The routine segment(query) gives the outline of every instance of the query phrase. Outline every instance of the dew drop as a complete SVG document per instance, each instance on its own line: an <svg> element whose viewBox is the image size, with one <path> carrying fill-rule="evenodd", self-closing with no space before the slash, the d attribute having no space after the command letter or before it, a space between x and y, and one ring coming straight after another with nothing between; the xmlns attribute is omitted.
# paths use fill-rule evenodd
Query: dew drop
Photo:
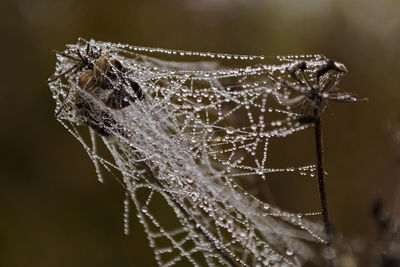
<svg viewBox="0 0 400 267"><path fill-rule="evenodd" d="M227 135L228 134L233 134L235 130L234 129L233 127L230 127L226 128Z"/></svg>
<svg viewBox="0 0 400 267"><path fill-rule="evenodd" d="M285 253L286 253L287 256L293 256L294 255L294 251L290 249L286 249Z"/></svg>

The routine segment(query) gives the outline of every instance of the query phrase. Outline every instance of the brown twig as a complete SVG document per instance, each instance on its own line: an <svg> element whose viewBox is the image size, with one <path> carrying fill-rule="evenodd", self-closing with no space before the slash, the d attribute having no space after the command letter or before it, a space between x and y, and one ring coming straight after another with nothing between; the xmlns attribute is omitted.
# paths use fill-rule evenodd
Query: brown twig
<svg viewBox="0 0 400 267"><path fill-rule="evenodd" d="M318 108L321 108L318 106L314 109L315 119L314 123L315 135L316 152L317 162L317 168L318 182L322 212L324 225L327 241L327 248L330 248L332 241L332 235L331 226L329 221L328 212L326 192L325 183L325 172L324 167L323 152L321 120L320 116L317 116L319 112ZM332 259L328 259L329 266L333 266L333 262Z"/></svg>

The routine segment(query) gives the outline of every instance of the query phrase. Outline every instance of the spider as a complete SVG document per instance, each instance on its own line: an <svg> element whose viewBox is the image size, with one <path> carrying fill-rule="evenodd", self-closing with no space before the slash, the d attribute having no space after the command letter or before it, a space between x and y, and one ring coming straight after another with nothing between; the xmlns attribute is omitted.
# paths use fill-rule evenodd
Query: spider
<svg viewBox="0 0 400 267"><path fill-rule="evenodd" d="M144 100L144 95L140 87L137 83L127 76L129 70L123 66L119 60L110 58L109 52L102 53L101 49L95 50L88 43L86 47L85 54L82 54L79 48L76 51L77 57L61 52L56 51L56 53L77 62L73 66L60 74L50 79L50 83L69 74L68 78L81 71L77 78L77 87L75 90L75 97L74 102L85 123L101 135L106 136L110 135L110 129L116 125L116 121L106 107L114 109L121 109L128 106L137 99ZM71 88L70 84L65 98L60 108L56 111L55 115L57 118L67 102ZM130 89L134 92L136 96L129 94ZM102 106L103 104L107 107Z"/></svg>
<svg viewBox="0 0 400 267"><path fill-rule="evenodd" d="M54 81L66 75L71 72L70 76L76 73L84 68L93 68L93 64L91 62L101 56L101 51L96 51L92 48L88 42L85 49L85 53L83 56L79 48L75 51L77 57L58 51L53 51L57 54L76 62L72 67L66 70L60 74L53 77L48 80L49 83Z"/></svg>
<svg viewBox="0 0 400 267"><path fill-rule="evenodd" d="M315 82L312 83L305 73L308 67L306 62L300 61L285 70L296 83L292 83L280 78L275 77L272 73L266 71L271 80L277 85L282 86L292 92L299 94L298 96L289 99L277 97L279 103L289 106L296 104L300 104L302 108L302 116L298 117L298 122L303 123L313 123L320 117L328 101L341 102L362 102L368 99L360 99L349 93L338 92L338 86L340 82L348 72L346 66L342 63L331 60L327 60L324 65L323 65L315 71ZM310 109L312 109L314 113L310 114Z"/></svg>

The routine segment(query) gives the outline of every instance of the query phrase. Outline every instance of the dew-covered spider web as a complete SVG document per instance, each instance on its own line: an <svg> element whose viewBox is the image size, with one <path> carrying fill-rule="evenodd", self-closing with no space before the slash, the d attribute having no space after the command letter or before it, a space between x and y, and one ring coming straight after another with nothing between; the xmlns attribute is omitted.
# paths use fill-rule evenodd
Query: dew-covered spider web
<svg viewBox="0 0 400 267"><path fill-rule="evenodd" d="M235 55L220 53L197 52L141 47L104 42L80 40L77 44L68 45L63 54L57 54L55 77L49 84L56 103L57 118L74 137L81 142L94 164L100 181L104 170L108 170L119 180L126 190L128 198L125 202L125 232L129 230L128 214L129 204L136 208L135 212L147 235L158 265L165 266L179 265L184 266L298 266L315 257L309 243L325 243L323 227L304 218L312 214L290 213L257 199L242 186L240 181L248 179L267 179L270 174L276 172L294 172L314 176L315 165L280 168L274 168L268 165L268 145L272 139L282 138L307 128L307 124L298 123L299 114L286 103L291 99L290 92L269 78L268 72L280 79L290 79L286 70L301 60L307 63L306 73L311 77L314 70L324 64L327 59L319 55L308 55L265 58L261 56ZM110 67L103 73L108 87L99 91L84 90L79 80L85 70L94 70L100 55L105 55ZM123 89L131 99L124 98L126 105L122 108L114 108L101 97L102 92L112 92ZM138 89L125 81L134 81L139 86L144 98L139 100ZM97 74L91 82L99 88L101 75ZM102 141L108 152L100 149L98 140ZM124 66L117 69L117 60Z"/></svg>

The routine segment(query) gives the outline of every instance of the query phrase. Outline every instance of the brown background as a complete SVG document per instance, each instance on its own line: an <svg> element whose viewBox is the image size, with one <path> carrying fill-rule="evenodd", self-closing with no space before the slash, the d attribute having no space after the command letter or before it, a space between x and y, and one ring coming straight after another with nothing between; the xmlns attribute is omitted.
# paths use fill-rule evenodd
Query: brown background
<svg viewBox="0 0 400 267"><path fill-rule="evenodd" d="M372 196L380 192L390 206L399 190L398 161L387 124L400 118L400 48L400 0L367 1L359 0L303 0L240 1L236 0L140 1L16 0L1 2L0 7L1 59L0 88L0 266L155 266L154 260L142 227L131 213L131 235L123 236L122 212L123 191L113 178L108 178L103 186L97 182L92 164L80 145L53 117L54 103L46 83L55 66L54 49L62 50L65 43L75 43L78 37L148 46L180 49L267 55L314 53L321 53L345 63L350 72L341 87L370 99L370 103L355 105L330 105L323 118L328 178L328 197L331 218L338 229L348 237L373 241L376 237L376 230L369 212ZM315 182L308 178L286 175L276 175L268 178L278 205L294 212L319 210L319 205ZM296 166L314 159L313 137L311 130L285 139L274 140L271 146L271 166Z"/></svg>

